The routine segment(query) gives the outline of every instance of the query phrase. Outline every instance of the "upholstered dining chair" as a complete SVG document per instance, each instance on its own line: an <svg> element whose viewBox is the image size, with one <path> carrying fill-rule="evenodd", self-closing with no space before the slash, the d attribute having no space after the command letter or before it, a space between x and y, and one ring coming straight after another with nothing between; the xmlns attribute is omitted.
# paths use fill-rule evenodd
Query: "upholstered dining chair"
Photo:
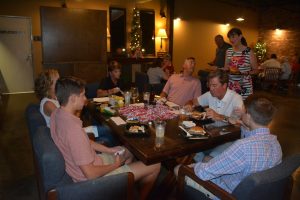
<svg viewBox="0 0 300 200"><path fill-rule="evenodd" d="M39 106L35 104L30 104L25 111L33 149L33 157L36 177L37 177L39 196L41 200L81 200L122 199L134 199L134 177L132 173L124 173L110 176L102 177L90 180L75 183L65 171L65 162L61 153L53 141L50 134L50 130L46 125L45 121L39 111Z"/></svg>
<svg viewBox="0 0 300 200"><path fill-rule="evenodd" d="M192 168L185 166L181 166L179 170L177 190L179 199L199 199L207 200L211 198L209 198L201 192L185 184L185 178L186 176L192 179L214 195L223 200L231 200L235 199L242 200L264 200L268 199L277 200L290 199L292 189L293 181L292 175L295 170L300 166L300 154L296 154L286 158L278 165L272 168L259 172L250 175L245 178L234 190L231 194L227 192L212 182L210 181L204 181L198 178L195 174Z"/></svg>

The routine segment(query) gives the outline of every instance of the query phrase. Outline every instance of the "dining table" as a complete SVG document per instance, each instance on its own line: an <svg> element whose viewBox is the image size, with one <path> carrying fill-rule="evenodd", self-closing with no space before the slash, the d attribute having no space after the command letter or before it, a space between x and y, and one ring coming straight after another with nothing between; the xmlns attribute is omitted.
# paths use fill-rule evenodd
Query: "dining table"
<svg viewBox="0 0 300 200"><path fill-rule="evenodd" d="M120 142L123 145L138 159L142 161L144 164L148 165L174 159L202 151L208 150L226 142L233 141L240 138L240 127L232 125L226 125L218 127L211 124L205 125L205 130L208 135L208 138L195 138L191 139L187 137L185 132L179 127L181 125L182 121L179 116L172 119L166 120L165 134L163 138L157 138L155 132L155 127L153 122L145 123L148 133L147 135L132 135L126 134L126 124L118 125L112 120L111 115L104 114L96 107L100 106L90 101L87 106L87 107L91 115L96 121L107 124L111 128L114 135ZM118 117L118 111L113 115ZM122 116L120 117L126 121L126 119Z"/></svg>
<svg viewBox="0 0 300 200"><path fill-rule="evenodd" d="M86 107L93 119L110 127L115 138L131 152L138 160L142 161L145 165L149 165L157 163L161 163L168 171L168 172L161 184L163 192L155 199L164 199L166 194L172 190L176 183L176 178L173 173L174 167L178 164L188 164L192 162L195 153L207 150L215 147L224 143L236 140L240 138L240 127L235 125L225 124L221 126L215 126L215 123L207 124L202 126L206 132L207 137L190 139L180 127L182 124L183 120L189 120L189 116L182 117L182 115L175 116L171 119L166 120L166 124L164 137L156 138L155 127L153 121L143 123L147 128L147 134L143 135L128 135L126 123L121 125L117 124L113 118L120 118L126 122L126 117L118 113L118 108L114 114L106 114L101 111L100 104L90 100Z"/></svg>

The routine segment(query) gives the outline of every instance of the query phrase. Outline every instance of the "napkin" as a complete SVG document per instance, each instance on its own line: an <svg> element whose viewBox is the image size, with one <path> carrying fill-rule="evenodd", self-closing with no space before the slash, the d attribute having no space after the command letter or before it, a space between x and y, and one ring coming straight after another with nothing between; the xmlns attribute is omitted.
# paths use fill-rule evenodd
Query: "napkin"
<svg viewBox="0 0 300 200"><path fill-rule="evenodd" d="M110 119L117 125L119 126L120 125L126 124L126 122L120 117L111 117Z"/></svg>
<svg viewBox="0 0 300 200"><path fill-rule="evenodd" d="M84 129L86 133L93 133L95 137L98 137L99 136L97 126L90 126L82 128Z"/></svg>
<svg viewBox="0 0 300 200"><path fill-rule="evenodd" d="M93 101L96 102L100 103L107 102L109 101L109 97L103 97L99 98L93 98Z"/></svg>

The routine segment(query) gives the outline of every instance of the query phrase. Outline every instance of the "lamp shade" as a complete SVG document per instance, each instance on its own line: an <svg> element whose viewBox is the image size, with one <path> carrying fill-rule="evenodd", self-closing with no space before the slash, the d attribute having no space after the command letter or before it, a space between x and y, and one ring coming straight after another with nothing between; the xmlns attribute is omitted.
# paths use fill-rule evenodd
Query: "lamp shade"
<svg viewBox="0 0 300 200"><path fill-rule="evenodd" d="M159 29L157 36L157 37L164 38L168 38L166 32L166 30L162 28L163 29Z"/></svg>

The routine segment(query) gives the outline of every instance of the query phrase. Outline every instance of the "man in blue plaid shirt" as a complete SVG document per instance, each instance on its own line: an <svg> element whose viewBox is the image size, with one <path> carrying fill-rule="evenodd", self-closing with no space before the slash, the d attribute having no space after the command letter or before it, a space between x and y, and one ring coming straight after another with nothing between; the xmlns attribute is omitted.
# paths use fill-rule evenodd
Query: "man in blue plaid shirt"
<svg viewBox="0 0 300 200"><path fill-rule="evenodd" d="M250 96L245 102L246 113L242 113L242 138L236 141L227 149L222 153L205 163L199 162L189 166L194 167L194 171L197 176L203 180L210 180L225 190L231 193L240 182L247 176L253 173L270 168L280 163L282 158L282 153L281 148L276 136L271 134L269 129L267 126L271 121L276 110L271 101L265 98L257 96ZM203 191L202 187L187 177L187 184L199 190ZM204 193L215 199L215 197L209 193L205 192Z"/></svg>

